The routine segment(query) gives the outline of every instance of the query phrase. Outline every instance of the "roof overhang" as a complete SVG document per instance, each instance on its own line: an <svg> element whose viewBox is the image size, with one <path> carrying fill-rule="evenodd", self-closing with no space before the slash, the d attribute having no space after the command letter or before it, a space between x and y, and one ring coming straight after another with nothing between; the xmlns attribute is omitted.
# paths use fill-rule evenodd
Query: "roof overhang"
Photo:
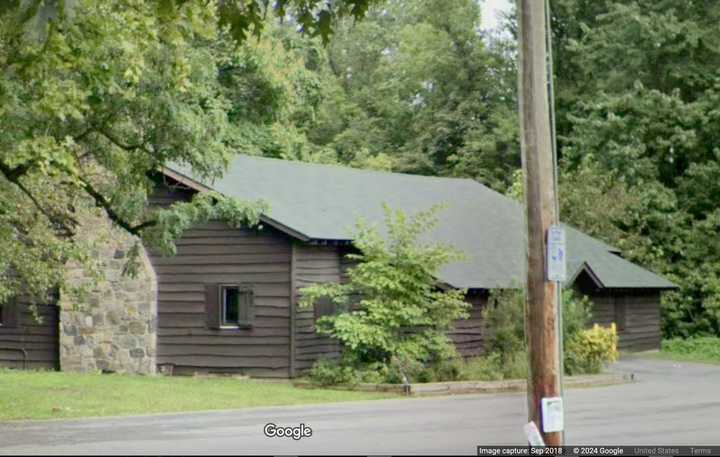
<svg viewBox="0 0 720 457"><path fill-rule="evenodd" d="M195 191L203 193L206 192L217 192L216 190L194 179L167 167L159 167L159 170L162 174ZM265 214L260 215L261 222L300 241L307 242L311 241L312 239L306 235L285 225Z"/></svg>
<svg viewBox="0 0 720 457"><path fill-rule="evenodd" d="M215 190L195 180L176 171L163 166L159 167L159 171L163 174L184 185L193 190L200 192L209 192Z"/></svg>

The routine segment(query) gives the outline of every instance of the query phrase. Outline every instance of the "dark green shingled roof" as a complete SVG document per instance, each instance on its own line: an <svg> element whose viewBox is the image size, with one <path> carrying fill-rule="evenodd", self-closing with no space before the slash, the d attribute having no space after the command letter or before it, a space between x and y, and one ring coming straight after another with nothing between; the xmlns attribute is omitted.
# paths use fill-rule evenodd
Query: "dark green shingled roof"
<svg viewBox="0 0 720 457"><path fill-rule="evenodd" d="M436 204L446 205L439 215L440 222L431 235L431 239L451 244L465 253L469 260L448 265L442 271L438 279L455 287L485 289L516 286L524 282L523 209L520 204L470 179L443 178L374 171L238 155L233 161L223 178L214 182L203 182L181 167L173 170L225 195L247 199L262 199L270 203L268 221L287 230L304 240L350 240L358 216L373 222L383 223L382 202L411 214ZM619 257L615 249L568 226L567 231L568 255L568 276L573 279L583 268L604 288L674 288L673 284L661 277Z"/></svg>

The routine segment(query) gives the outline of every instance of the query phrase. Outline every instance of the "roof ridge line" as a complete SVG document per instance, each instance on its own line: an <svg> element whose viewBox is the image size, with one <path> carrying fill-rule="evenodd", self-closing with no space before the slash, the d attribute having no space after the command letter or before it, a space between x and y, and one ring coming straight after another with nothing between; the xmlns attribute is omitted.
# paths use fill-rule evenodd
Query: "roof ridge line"
<svg viewBox="0 0 720 457"><path fill-rule="evenodd" d="M469 181L480 185L486 188L490 189L489 187L472 178L466 177L437 176L433 175L422 175L414 173L395 171L381 170L353 167L349 165L338 163L329 163L309 162L293 159L287 159L271 157L259 156L241 153L236 153L235 157L241 157L256 160L262 160L308 167L320 167L340 169L354 172L363 173L406 176L414 178L427 179L433 179L457 181Z"/></svg>

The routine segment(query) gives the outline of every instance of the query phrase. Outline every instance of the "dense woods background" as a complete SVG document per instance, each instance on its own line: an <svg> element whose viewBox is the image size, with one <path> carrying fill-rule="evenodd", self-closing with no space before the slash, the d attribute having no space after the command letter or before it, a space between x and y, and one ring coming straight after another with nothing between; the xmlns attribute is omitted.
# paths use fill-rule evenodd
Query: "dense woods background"
<svg viewBox="0 0 720 457"><path fill-rule="evenodd" d="M68 257L82 258L76 247L65 243L61 229L70 229L81 193L147 238L161 239L174 220L190 221L194 213L148 215L140 209L150 184L146 171L171 161L184 162L209 175L219 173L231 152L415 173L473 178L505 194L517 189L520 162L516 88L515 20L509 16L502 31L482 32L479 27L483 4L472 0L407 0L335 2L343 8L318 15L291 6L315 2L275 2L277 15L264 16L251 10L229 13L186 2L85 1L72 16L57 15L36 39L29 40L17 8L1 9L0 83L2 136L0 162L0 270L13 268L29 278L46 277L35 289L41 290L60 278L54 273ZM633 0L552 0L553 52L563 220L622 249L625 256L668 277L682 287L664 298L663 312L665 336L720 333L720 36L717 32L720 4L709 1ZM102 164L116 181L94 179L96 162ZM0 287L0 298L11 295L13 287ZM40 191L49 185L57 190L52 196Z"/></svg>
<svg viewBox="0 0 720 457"><path fill-rule="evenodd" d="M668 294L663 305L665 335L720 334L720 152L718 141L720 137L720 37L716 32L720 6L712 2L691 2L679 9L674 1L596 1L552 0L552 17L557 129L561 167L562 216L565 221L622 249L628 258L663 274L681 286L680 292ZM343 21L326 49L317 42L288 33L288 24L265 38L304 64L300 94L314 93L314 106L303 102L288 119L293 127L272 141L257 143L255 153L293 159L330 162L416 173L474 178L501 192L509 192L518 180L519 159L514 17L508 17L504 30L493 34L478 30L483 6L472 0L394 0L372 9L363 22Z"/></svg>

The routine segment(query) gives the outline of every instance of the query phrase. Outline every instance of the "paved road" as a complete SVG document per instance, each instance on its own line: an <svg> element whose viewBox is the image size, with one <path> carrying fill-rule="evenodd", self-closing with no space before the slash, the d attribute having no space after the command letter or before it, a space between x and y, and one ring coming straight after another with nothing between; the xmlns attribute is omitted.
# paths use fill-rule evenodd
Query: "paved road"
<svg viewBox="0 0 720 457"><path fill-rule="evenodd" d="M527 413L524 394L470 395L440 398L406 399L297 407L282 407L223 412L87 420L0 424L0 454L38 453L43 454L137 454L153 453L176 454L307 454L474 454L476 444L524 444L521 428ZM566 391L567 425L567 441L572 444L705 445L720 444L720 366L641 360L624 360L616 365L615 370L636 372L638 383ZM263 427L268 421L283 425L307 424L312 428L314 436L297 441L285 438L268 438L263 435Z"/></svg>

